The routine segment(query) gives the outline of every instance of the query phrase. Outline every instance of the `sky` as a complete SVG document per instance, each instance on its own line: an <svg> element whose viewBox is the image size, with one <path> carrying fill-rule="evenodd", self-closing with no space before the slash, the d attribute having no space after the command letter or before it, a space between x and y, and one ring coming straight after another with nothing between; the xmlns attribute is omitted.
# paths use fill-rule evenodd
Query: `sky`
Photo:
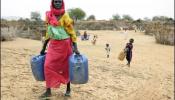
<svg viewBox="0 0 175 100"><path fill-rule="evenodd" d="M174 18L174 0L64 0L65 4L65 8L66 10L72 8L81 8L84 12L85 10L86 16L93 15L95 15L96 19L101 20L107 20L112 18L112 15L118 14L121 16L125 14L127 14L131 16L132 18L136 19L140 18L142 19L146 17L151 18L154 16L165 16ZM1 14L2 18L3 16L7 17L10 16L14 16L26 18L30 18L30 16L31 12L36 11L40 13L42 19L45 19L45 12L49 10L50 8L50 4L51 0L1 0Z"/></svg>

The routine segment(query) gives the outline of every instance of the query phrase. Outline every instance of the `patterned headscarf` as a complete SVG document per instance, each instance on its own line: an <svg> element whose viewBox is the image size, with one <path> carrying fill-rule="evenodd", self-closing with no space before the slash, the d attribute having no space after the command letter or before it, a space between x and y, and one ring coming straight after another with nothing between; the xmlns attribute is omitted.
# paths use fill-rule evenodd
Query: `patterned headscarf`
<svg viewBox="0 0 175 100"><path fill-rule="evenodd" d="M53 0L51 2L50 11L47 11L46 13L46 17L48 24L55 26L58 26L59 24L59 23L56 17L55 18L55 14L56 16L63 15L65 12L64 1L62 1L62 5L60 9L58 9L54 8L53 1Z"/></svg>

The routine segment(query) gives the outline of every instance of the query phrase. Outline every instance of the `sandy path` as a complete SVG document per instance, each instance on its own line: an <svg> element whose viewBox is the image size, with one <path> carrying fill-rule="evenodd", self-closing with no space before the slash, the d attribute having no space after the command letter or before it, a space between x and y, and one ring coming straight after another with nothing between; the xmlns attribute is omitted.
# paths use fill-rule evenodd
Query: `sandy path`
<svg viewBox="0 0 175 100"><path fill-rule="evenodd" d="M65 98L63 95L65 91L65 85L62 85L60 89L53 89L52 94L51 100L102 100L174 100L174 55L174 47L156 44L153 37L143 35L142 33L135 33L131 31L128 34L128 39L132 36L135 40L133 52L133 60L131 63L131 68L125 67L126 61L121 62L117 60L118 53L124 48L125 44L128 40L124 40L124 36L122 32L110 31L87 31L90 33L98 35L97 45L93 46L90 41L81 41L78 38L78 46L81 52L87 55L89 59L89 83L82 85L72 85L72 96L69 98ZM44 92L45 86L44 82L38 82L33 78L29 62L30 57L35 54L39 53L41 46L41 42L39 41L18 38L14 41L8 42L2 42L1 45L1 100L38 100L38 97ZM106 58L105 51L105 44L108 43L111 45L111 54L109 59ZM90 38L92 40L92 34ZM80 32L83 33L83 31Z"/></svg>

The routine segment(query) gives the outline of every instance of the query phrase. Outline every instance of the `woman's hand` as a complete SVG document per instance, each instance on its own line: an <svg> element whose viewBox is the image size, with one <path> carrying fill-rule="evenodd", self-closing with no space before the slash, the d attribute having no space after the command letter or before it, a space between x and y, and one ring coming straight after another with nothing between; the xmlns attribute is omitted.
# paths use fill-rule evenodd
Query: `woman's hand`
<svg viewBox="0 0 175 100"><path fill-rule="evenodd" d="M45 54L45 50L43 48L40 52L40 55L44 55Z"/></svg>
<svg viewBox="0 0 175 100"><path fill-rule="evenodd" d="M73 52L76 54L80 54L80 53L77 47L77 43L73 42Z"/></svg>

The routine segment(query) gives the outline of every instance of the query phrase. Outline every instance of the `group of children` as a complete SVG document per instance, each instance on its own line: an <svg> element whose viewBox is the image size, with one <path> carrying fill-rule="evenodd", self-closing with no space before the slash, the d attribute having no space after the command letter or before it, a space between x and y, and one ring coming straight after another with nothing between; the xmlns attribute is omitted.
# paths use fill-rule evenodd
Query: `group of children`
<svg viewBox="0 0 175 100"><path fill-rule="evenodd" d="M126 45L124 49L124 54L125 52L128 67L130 67L130 63L132 58L132 51L133 47L134 39L131 38L127 44L126 42ZM106 57L109 58L110 54L111 48L109 44L110 43L106 43L106 48L105 46L106 53ZM92 41L91 41L93 45L95 45L97 40L97 35L94 35ZM85 31L83 35L86 39L87 36L87 32Z"/></svg>
<svg viewBox="0 0 175 100"><path fill-rule="evenodd" d="M84 31L83 35L81 35L81 39L82 41L87 40L89 40L89 36L91 36L87 34L87 31ZM92 41L90 42L94 45L95 45L98 37L97 35L94 35Z"/></svg>
<svg viewBox="0 0 175 100"><path fill-rule="evenodd" d="M131 38L128 43L127 42L125 49L124 47L124 52L126 56L127 63L128 67L130 67L130 63L132 58L132 51L133 47L134 39ZM111 49L109 44L107 43L105 48L107 57L108 59L110 54Z"/></svg>

